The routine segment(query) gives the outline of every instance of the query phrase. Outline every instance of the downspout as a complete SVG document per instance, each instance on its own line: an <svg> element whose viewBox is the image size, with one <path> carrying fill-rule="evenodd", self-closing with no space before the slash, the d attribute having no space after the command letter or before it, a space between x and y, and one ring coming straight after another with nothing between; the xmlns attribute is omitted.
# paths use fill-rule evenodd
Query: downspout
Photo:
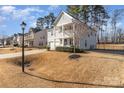
<svg viewBox="0 0 124 93"><path fill-rule="evenodd" d="M54 47L56 51L56 40L55 36L56 30L55 32L55 28L54 26L53 34L54 42L53 40L54 43Z"/></svg>
<svg viewBox="0 0 124 93"><path fill-rule="evenodd" d="M62 42L64 48L64 25L62 25Z"/></svg>
<svg viewBox="0 0 124 93"><path fill-rule="evenodd" d="M73 52L75 53L76 52L75 49L75 31L74 33L75 29L75 24L73 22L73 42L74 48Z"/></svg>

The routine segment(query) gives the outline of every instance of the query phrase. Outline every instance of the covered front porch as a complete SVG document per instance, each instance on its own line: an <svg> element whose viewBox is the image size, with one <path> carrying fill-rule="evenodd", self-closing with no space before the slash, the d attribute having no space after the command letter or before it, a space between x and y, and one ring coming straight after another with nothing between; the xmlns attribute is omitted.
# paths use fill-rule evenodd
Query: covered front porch
<svg viewBox="0 0 124 93"><path fill-rule="evenodd" d="M33 47L33 40L25 40L24 43L25 46L29 47Z"/></svg>
<svg viewBox="0 0 124 93"><path fill-rule="evenodd" d="M69 47L73 46L73 38L60 38L59 41L59 45L65 47Z"/></svg>

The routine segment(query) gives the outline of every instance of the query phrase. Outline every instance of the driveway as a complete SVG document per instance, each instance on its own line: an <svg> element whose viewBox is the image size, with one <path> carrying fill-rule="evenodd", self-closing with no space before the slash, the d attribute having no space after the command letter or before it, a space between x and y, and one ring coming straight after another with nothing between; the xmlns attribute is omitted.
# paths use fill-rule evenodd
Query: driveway
<svg viewBox="0 0 124 93"><path fill-rule="evenodd" d="M22 56L22 52L17 52L19 53L15 53L5 54L0 54L0 59L11 58L19 57ZM39 49L37 50L25 51L25 56L33 54L41 53L46 51L46 49Z"/></svg>

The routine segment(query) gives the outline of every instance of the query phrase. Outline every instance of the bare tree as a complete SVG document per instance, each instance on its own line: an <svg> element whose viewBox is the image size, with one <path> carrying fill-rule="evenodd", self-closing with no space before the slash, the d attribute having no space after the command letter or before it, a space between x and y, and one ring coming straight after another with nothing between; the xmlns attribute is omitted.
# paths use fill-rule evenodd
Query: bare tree
<svg viewBox="0 0 124 93"><path fill-rule="evenodd" d="M117 9L113 11L111 19L111 24L113 32L113 40L115 44L117 41L117 33L116 35L117 31L117 24L121 19L124 14L124 9Z"/></svg>
<svg viewBox="0 0 124 93"><path fill-rule="evenodd" d="M122 28L118 28L117 31L117 42L120 43L121 43L121 42L123 35L123 29Z"/></svg>
<svg viewBox="0 0 124 93"><path fill-rule="evenodd" d="M1 36L2 34L1 38L2 36L2 44L4 48L5 46L5 31L1 31Z"/></svg>

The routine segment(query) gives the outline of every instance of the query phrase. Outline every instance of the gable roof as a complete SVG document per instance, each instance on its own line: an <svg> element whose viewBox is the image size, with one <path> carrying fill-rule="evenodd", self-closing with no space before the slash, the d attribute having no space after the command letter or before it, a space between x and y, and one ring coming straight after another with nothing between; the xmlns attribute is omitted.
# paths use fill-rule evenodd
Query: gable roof
<svg viewBox="0 0 124 93"><path fill-rule="evenodd" d="M73 20L78 20L69 14L63 11L58 16L54 22L53 25L57 24L57 22L59 21L63 14L67 16L71 19ZM78 21L79 21L79 20Z"/></svg>
<svg viewBox="0 0 124 93"><path fill-rule="evenodd" d="M56 25L57 23L60 19L63 14L64 14L74 21L77 22L84 24L87 28L94 30L92 31L97 31L93 28L92 28L86 24L82 21L76 18L70 14L63 11L58 15L58 16L54 22L53 25Z"/></svg>

